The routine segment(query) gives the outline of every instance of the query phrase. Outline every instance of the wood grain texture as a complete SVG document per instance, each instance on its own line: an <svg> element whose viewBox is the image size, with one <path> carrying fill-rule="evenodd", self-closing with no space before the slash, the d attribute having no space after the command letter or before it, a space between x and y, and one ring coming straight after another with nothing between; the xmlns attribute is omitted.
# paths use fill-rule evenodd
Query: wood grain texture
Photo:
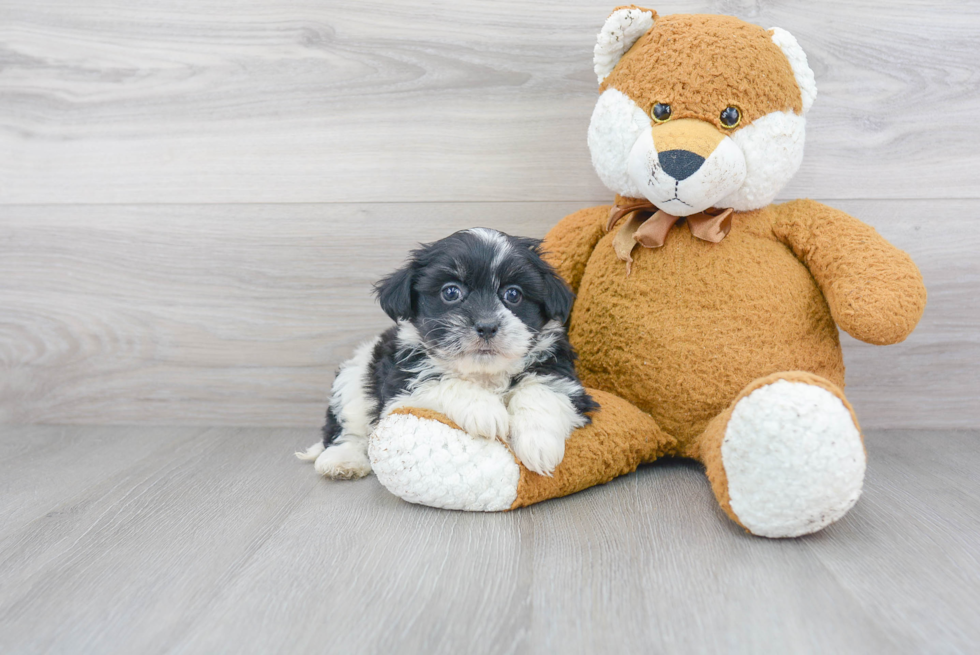
<svg viewBox="0 0 980 655"><path fill-rule="evenodd" d="M162 451L170 451L182 440L196 439L206 432L204 428L187 429L179 433L167 428L140 427L137 438L132 438L135 429L128 427L106 428L95 433L70 426L34 426L17 432L15 438L0 440L0 524L8 530L19 528L48 509L70 498L70 490L89 487L131 467L144 458L155 456Z"/></svg>
<svg viewBox="0 0 980 655"><path fill-rule="evenodd" d="M294 435L272 430L247 433L235 429L198 434L171 431L161 442L139 429L129 429L128 440L143 445L146 454L121 471L111 471L94 483L78 484L65 477L72 463L50 464L46 470L61 490L61 498L49 500L30 524L19 530L4 531L0 543L0 650L7 652L103 652L109 648L122 652L164 652L224 586L224 581L272 534L297 501L309 493L315 478L297 479L294 467L284 465ZM49 625L40 631L20 631L17 626L33 625L40 618ZM105 456L109 449L95 445L94 451ZM70 613L79 623L62 621ZM104 602L95 600L93 595L104 594ZM5 433L4 438L17 438L17 434Z"/></svg>
<svg viewBox="0 0 980 655"><path fill-rule="evenodd" d="M169 434L130 428L124 440L143 445L147 454L120 468L112 459L87 478L72 477L69 458L51 460L43 449L23 465L38 467L47 459L50 479L63 479L63 496L34 504L27 523L0 525L0 648L3 652L196 653L314 653L333 652L466 653L614 652L741 653L971 653L980 638L980 545L980 490L978 432L872 431L868 436L869 466L863 499L840 523L802 539L767 540L746 535L719 511L699 465L666 461L580 494L505 514L467 514L409 505L388 494L373 476L357 482L328 482L290 455L311 436L304 430L171 428ZM126 428L81 427L69 433L78 451L90 444L93 458L110 454ZM0 427L0 444L50 439L51 434L35 427ZM27 494L38 482L22 477L12 490Z"/></svg>
<svg viewBox="0 0 980 655"><path fill-rule="evenodd" d="M371 283L395 267L417 241L433 239L462 228L483 224L516 233L540 236L578 203L442 203L437 204L7 207L0 231L0 423L319 425L334 371L358 343L382 330L389 322L370 297ZM980 234L974 228L971 201L842 201L834 204L874 225L891 241L911 253L923 271L930 294L925 317L914 335L902 344L881 349L845 339L849 395L865 427L974 427L980 419L980 335L976 332L980 311L970 299L980 286Z"/></svg>
<svg viewBox="0 0 980 655"><path fill-rule="evenodd" d="M597 93L591 58L595 35L615 2L481 2L268 0L184 2L9 0L0 7L0 203L199 203L529 200L596 202L608 197L591 168L584 135ZM980 81L972 65L980 46L980 4L974 0L913 1L838 0L823 2L702 1L657 3L658 12L728 13L765 26L778 25L793 32L807 52L821 91L809 118L807 156L786 197L859 198L978 197Z"/></svg>

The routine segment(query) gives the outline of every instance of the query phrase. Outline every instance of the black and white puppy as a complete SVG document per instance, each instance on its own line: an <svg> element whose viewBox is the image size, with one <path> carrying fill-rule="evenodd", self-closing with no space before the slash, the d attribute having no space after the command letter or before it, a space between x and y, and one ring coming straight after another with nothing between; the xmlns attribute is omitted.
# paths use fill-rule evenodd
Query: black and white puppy
<svg viewBox="0 0 980 655"><path fill-rule="evenodd" d="M514 237L484 227L459 232L413 251L407 265L378 282L374 289L382 308L397 324L360 348L336 373L321 442L296 456L315 463L316 471L328 477L350 479L366 476L371 470L367 452L368 438L379 420L397 407L427 408L441 412L471 435L506 442L529 470L549 476L563 458L565 441L574 429L590 423L589 414L599 408L579 382L574 368L575 354L564 329L574 297L567 285L541 257L540 240Z"/></svg>

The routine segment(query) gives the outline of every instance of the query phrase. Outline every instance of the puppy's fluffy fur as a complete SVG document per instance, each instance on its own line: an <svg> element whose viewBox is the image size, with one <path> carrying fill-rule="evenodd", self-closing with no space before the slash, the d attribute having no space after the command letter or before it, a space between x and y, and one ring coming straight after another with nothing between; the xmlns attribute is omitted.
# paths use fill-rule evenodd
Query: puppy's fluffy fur
<svg viewBox="0 0 980 655"><path fill-rule="evenodd" d="M457 233L413 251L407 265L380 281L374 289L382 308L397 324L360 348L341 367L334 382L321 442L296 456L314 462L318 473L334 478L360 478L371 471L367 450L368 439L379 419L399 406L438 410L472 435L506 442L529 470L549 476L564 456L564 442L574 429L587 424L598 406L584 390L574 371L575 354L563 329L574 299L570 289L540 256L540 240L515 237L483 227Z"/></svg>

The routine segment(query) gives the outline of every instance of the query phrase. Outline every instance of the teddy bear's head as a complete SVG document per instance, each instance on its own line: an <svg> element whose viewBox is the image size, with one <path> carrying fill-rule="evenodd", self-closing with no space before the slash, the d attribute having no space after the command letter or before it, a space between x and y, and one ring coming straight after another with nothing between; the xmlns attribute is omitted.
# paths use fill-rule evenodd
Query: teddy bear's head
<svg viewBox="0 0 980 655"><path fill-rule="evenodd" d="M793 36L779 28L767 30L732 17L708 15L678 15L658 17L655 11L634 6L617 9L607 19L596 41L594 62L601 92L591 120L588 140L595 170L608 188L625 197L647 199L663 211L676 216L689 216L714 206L745 211L768 205L796 172L802 160L806 114L816 95L815 79L802 50Z"/></svg>

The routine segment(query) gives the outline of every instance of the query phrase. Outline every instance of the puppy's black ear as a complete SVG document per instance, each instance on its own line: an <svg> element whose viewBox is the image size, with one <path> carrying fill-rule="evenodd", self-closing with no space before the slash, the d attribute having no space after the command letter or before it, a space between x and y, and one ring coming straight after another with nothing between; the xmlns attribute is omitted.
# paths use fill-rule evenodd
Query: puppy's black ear
<svg viewBox="0 0 980 655"><path fill-rule="evenodd" d="M531 260L542 276L544 283L544 309L549 320L557 320L564 325L567 321L574 303L575 296L569 287L553 268L553 267L541 257L544 253L542 240L528 237L511 237L518 245L531 251Z"/></svg>
<svg viewBox="0 0 980 655"><path fill-rule="evenodd" d="M536 238L517 236L511 236L509 237L516 246L520 248L525 248L532 251L536 255L540 256L542 253L542 246L543 240Z"/></svg>
<svg viewBox="0 0 980 655"><path fill-rule="evenodd" d="M567 284L554 270L551 266L542 260L545 289L545 297L544 304L545 312L550 320L556 320L563 324L567 322L574 302L575 296Z"/></svg>
<svg viewBox="0 0 980 655"><path fill-rule="evenodd" d="M387 276L375 284L374 291L381 307L386 314L395 321L402 319L412 320L415 316L412 299L412 289L414 270L413 264L409 264Z"/></svg>

